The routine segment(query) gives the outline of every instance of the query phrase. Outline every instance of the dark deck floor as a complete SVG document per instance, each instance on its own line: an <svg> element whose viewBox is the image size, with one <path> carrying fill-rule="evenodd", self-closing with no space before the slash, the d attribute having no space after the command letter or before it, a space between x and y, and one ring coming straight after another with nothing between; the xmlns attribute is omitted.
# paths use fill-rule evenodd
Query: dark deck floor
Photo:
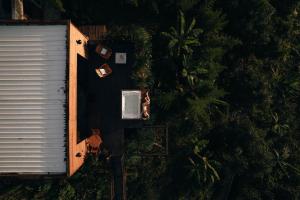
<svg viewBox="0 0 300 200"><path fill-rule="evenodd" d="M133 45L127 42L117 42L108 44L112 48L113 54L109 60L104 60L94 52L95 45L89 45L89 62L87 63L81 61L78 67L78 128L81 133L87 133L92 128L100 128L104 140L104 144L109 148L113 155L119 155L123 154L124 132L124 128L133 127L138 127L142 125L142 121L138 120L121 120L121 90L126 89L134 89L132 80L131 79L132 68L134 60L133 53ZM95 68L100 66L105 63L109 64L113 72L108 76L101 79L95 72ZM115 59L114 52L127 52L127 64L115 64ZM84 138L86 136L80 136L80 138Z"/></svg>

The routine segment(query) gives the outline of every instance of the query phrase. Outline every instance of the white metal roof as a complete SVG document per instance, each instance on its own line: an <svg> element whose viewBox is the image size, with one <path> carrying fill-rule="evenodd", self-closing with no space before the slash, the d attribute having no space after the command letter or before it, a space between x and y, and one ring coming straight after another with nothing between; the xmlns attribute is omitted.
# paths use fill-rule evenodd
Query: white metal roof
<svg viewBox="0 0 300 200"><path fill-rule="evenodd" d="M66 173L65 120L65 104L66 96L65 92L66 76L66 43L67 25L28 25L4 26L0 26L0 173Z"/></svg>

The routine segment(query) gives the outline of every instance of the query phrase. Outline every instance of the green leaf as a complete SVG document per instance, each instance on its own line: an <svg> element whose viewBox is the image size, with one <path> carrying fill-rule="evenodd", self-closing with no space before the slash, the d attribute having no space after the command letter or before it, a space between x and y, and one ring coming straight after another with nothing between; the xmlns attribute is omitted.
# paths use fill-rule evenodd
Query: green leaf
<svg viewBox="0 0 300 200"><path fill-rule="evenodd" d="M185 77L186 77L188 73L186 69L184 68L182 71L182 76Z"/></svg>
<svg viewBox="0 0 300 200"><path fill-rule="evenodd" d="M191 32L195 26L196 22L196 21L194 17L188 29L187 30L187 34L191 33Z"/></svg>
<svg viewBox="0 0 300 200"><path fill-rule="evenodd" d="M185 18L184 14L180 9L179 13L180 27L179 26L180 34L180 35L184 35L185 29Z"/></svg>

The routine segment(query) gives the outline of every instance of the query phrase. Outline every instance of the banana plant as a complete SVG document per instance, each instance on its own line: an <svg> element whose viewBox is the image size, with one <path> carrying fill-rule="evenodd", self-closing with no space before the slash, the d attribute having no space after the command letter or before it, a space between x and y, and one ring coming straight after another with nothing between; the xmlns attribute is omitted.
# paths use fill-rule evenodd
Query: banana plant
<svg viewBox="0 0 300 200"><path fill-rule="evenodd" d="M195 177L196 179L199 183L202 182L206 183L209 182L213 183L220 180L219 174L209 161L207 157L199 155L198 153L195 153L197 160L196 159L188 158L192 166L191 167L190 175Z"/></svg>
<svg viewBox="0 0 300 200"><path fill-rule="evenodd" d="M296 175L300 176L300 169L293 165L292 165L289 163L285 161L284 160L282 156L280 155L278 151L274 149L273 151L274 151L276 162L286 177L290 178L289 171L291 171L295 173Z"/></svg>
<svg viewBox="0 0 300 200"><path fill-rule="evenodd" d="M177 30L176 28L172 26L169 30L168 32L162 32L163 36L168 39L168 47L170 51L170 55L176 57L181 57L181 55L188 54L192 54L193 50L193 47L200 46L200 42L198 38L198 37L203 31L203 30L199 28L195 28L196 24L196 21L194 17L189 25L186 24L186 20L183 12L179 11Z"/></svg>
<svg viewBox="0 0 300 200"><path fill-rule="evenodd" d="M275 112L273 113L271 113L273 120L274 125L273 126L272 128L273 132L278 134L282 136L282 135L290 129L289 125L281 122L277 113Z"/></svg>
<svg viewBox="0 0 300 200"><path fill-rule="evenodd" d="M220 177L217 171L214 166L217 163L213 160L209 160L206 156L201 155L201 151L204 149L207 144L207 142L203 140L197 138L193 138L192 141L194 146L192 152L191 156L188 157L188 158L190 165L188 166L189 172L189 176L191 177L198 182L199 185L210 183L215 183L215 182L220 180Z"/></svg>

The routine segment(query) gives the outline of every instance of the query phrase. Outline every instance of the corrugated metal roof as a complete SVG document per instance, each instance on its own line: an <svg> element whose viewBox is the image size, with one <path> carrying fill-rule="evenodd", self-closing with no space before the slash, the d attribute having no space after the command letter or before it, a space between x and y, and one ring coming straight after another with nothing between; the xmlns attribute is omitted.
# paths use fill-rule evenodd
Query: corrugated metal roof
<svg viewBox="0 0 300 200"><path fill-rule="evenodd" d="M63 25L19 25L15 26L0 26L0 173L66 173L65 120L65 103L66 97L65 92L66 78L66 41L67 27Z"/></svg>

